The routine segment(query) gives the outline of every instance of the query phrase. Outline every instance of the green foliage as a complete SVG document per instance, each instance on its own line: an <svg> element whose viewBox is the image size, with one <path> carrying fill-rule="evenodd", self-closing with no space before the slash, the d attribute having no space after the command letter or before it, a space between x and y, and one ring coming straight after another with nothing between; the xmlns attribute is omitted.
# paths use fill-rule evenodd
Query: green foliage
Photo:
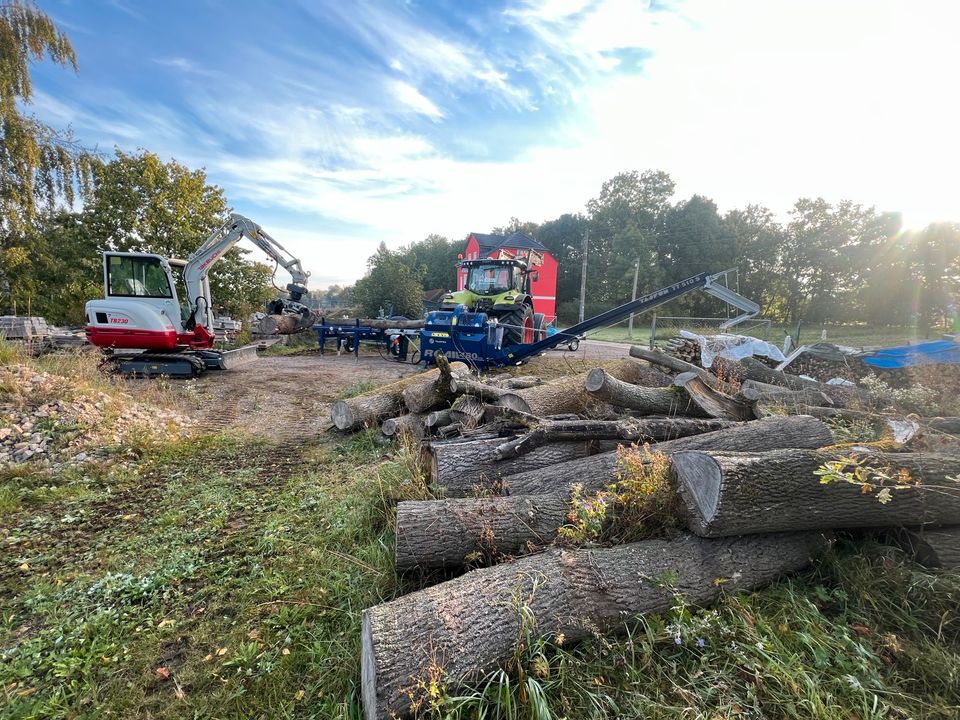
<svg viewBox="0 0 960 720"><path fill-rule="evenodd" d="M367 274L354 285L354 298L368 316L377 317L381 312L394 315L401 315L411 318L417 318L421 315L423 288L419 281L417 272L404 262L402 254L388 250L385 244L381 243L375 255L369 257Z"/></svg>
<svg viewBox="0 0 960 720"><path fill-rule="evenodd" d="M5 0L0 6L0 239L12 231L23 230L40 209L53 209L59 200L73 201L77 189L83 194L89 193L93 173L98 164L97 159L78 145L69 131L61 132L42 124L34 117L23 113L20 108L32 101L31 64L47 58L61 67L77 70L75 53L66 35L59 31L51 19L31 2L22 0Z"/></svg>
<svg viewBox="0 0 960 720"><path fill-rule="evenodd" d="M820 478L821 485L836 482L844 482L858 487L863 495L872 495L876 490L875 499L882 504L888 504L894 497L893 490L913 488L920 484L920 478L913 479L907 470L903 469L896 470L890 467L878 467L870 458L852 456L834 461L826 461L813 473Z"/></svg>
<svg viewBox="0 0 960 720"><path fill-rule="evenodd" d="M453 242L442 236L432 233L424 240L412 243L398 252L399 258L415 272L424 289L456 290L456 267L458 254L462 252L464 246L459 242Z"/></svg>

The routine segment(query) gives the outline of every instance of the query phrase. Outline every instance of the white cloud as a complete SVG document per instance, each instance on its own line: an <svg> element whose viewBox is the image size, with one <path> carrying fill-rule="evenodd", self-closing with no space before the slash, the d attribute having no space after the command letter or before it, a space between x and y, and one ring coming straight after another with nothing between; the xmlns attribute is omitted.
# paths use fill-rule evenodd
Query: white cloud
<svg viewBox="0 0 960 720"><path fill-rule="evenodd" d="M422 94L419 90L408 83L397 80L389 81L389 87L392 93L402 104L418 113L425 115L435 121L443 118L444 114L434 103Z"/></svg>

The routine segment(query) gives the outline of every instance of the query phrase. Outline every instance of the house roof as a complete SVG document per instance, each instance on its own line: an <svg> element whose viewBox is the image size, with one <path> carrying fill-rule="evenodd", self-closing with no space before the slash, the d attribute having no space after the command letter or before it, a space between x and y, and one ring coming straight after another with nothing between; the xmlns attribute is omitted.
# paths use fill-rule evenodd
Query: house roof
<svg viewBox="0 0 960 720"><path fill-rule="evenodd" d="M549 251L541 242L524 233L516 232L509 235L501 235L477 233L470 233L478 242L480 254L486 255L499 248L526 249L536 250L542 253Z"/></svg>

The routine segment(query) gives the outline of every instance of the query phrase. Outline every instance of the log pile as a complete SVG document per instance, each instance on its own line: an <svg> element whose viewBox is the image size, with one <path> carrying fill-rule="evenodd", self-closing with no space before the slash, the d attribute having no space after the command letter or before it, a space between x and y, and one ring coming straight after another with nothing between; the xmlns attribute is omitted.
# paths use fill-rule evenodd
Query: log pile
<svg viewBox="0 0 960 720"><path fill-rule="evenodd" d="M861 388L840 388L783 374L755 361L726 361L708 370L668 353L632 347L631 358L546 383L535 377L478 378L462 365L441 360L438 368L335 405L332 418L340 429L378 428L384 437L404 436L417 447L423 475L436 499L398 502L395 523L395 570L418 577L426 588L365 610L362 623L362 696L367 720L404 716L413 713L433 682L451 689L473 682L513 657L519 640L563 635L571 643L597 628L617 633L632 616L665 611L677 591L694 605L709 603L721 592L759 587L808 564L830 542L832 531L853 528L909 527L909 552L931 564L950 568L960 562L960 532L920 530L929 526L960 526L960 455L919 449L917 438L960 428L955 418L926 419L873 411L884 403ZM645 451L626 453L645 466L663 466L672 522L685 530L644 534L638 543L622 535L604 535L605 548L569 541L576 504L592 498L622 497L624 446L648 445ZM884 436L879 443L837 446L829 424L850 418Z"/></svg>

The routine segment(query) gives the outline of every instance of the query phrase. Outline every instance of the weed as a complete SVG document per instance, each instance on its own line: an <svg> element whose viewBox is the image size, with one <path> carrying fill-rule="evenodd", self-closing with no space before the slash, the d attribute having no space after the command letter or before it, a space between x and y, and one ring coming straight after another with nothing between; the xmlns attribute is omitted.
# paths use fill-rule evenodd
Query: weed
<svg viewBox="0 0 960 720"><path fill-rule="evenodd" d="M347 399L367 393L379 387L383 383L368 379L361 379L344 389L337 395L337 399Z"/></svg>
<svg viewBox="0 0 960 720"><path fill-rule="evenodd" d="M831 433L836 444L864 443L874 442L881 439L881 435L873 424L861 420L850 421L839 418L830 418L824 421Z"/></svg>
<svg viewBox="0 0 960 720"><path fill-rule="evenodd" d="M872 394L883 401L891 403L901 410L927 416L939 414L941 403L945 400L940 392L920 385L915 385L905 388L894 388L871 372L861 380L861 384Z"/></svg>

